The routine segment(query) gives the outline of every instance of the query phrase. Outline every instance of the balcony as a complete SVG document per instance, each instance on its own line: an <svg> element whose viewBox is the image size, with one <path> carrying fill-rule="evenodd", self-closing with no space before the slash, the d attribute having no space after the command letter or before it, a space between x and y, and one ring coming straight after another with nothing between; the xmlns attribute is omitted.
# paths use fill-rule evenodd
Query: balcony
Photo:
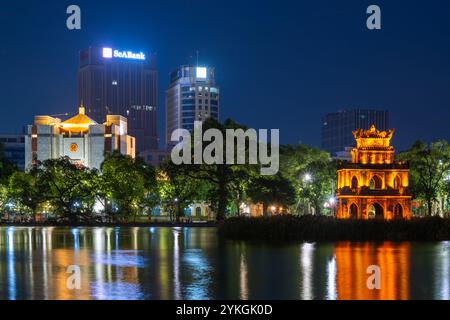
<svg viewBox="0 0 450 320"><path fill-rule="evenodd" d="M410 195L409 188L405 188L395 189L389 187L386 189L371 189L366 186L356 188L344 187L337 190L337 195L346 196L405 196Z"/></svg>

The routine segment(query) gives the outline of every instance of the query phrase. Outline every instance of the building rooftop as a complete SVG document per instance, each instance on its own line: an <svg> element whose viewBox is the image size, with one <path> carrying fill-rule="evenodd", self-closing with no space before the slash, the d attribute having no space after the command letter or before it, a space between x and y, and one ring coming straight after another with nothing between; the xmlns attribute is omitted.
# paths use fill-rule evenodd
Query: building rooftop
<svg viewBox="0 0 450 320"><path fill-rule="evenodd" d="M98 124L98 123L86 115L85 114L85 109L82 105L79 109L79 114L61 123L61 130L68 132L77 133L84 133L88 132L89 128L89 126Z"/></svg>

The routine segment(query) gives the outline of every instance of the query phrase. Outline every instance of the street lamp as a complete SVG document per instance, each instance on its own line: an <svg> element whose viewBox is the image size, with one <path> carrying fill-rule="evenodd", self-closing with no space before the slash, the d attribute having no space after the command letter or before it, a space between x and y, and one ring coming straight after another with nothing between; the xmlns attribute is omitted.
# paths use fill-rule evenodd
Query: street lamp
<svg viewBox="0 0 450 320"><path fill-rule="evenodd" d="M313 179L313 178L311 174L307 172L308 173L305 173L303 177L303 181L305 185L304 187L306 190L308 183L310 183ZM311 205L308 200L307 206L308 208L307 207L308 215L311 211Z"/></svg>
<svg viewBox="0 0 450 320"><path fill-rule="evenodd" d="M307 173L304 175L304 179L303 177L304 182L308 182L312 181L312 178L311 174Z"/></svg>
<svg viewBox="0 0 450 320"><path fill-rule="evenodd" d="M335 197L331 196L328 201L329 204L333 211L333 215L335 216L335 212L336 206L337 201Z"/></svg>
<svg viewBox="0 0 450 320"><path fill-rule="evenodd" d="M14 208L14 204L10 201L6 204L7 209L8 207L7 214L7 219L9 222L10 216L10 214L13 208Z"/></svg>
<svg viewBox="0 0 450 320"><path fill-rule="evenodd" d="M336 202L336 199L333 197L330 197L328 202L330 202L328 203L332 206L334 206Z"/></svg>
<svg viewBox="0 0 450 320"><path fill-rule="evenodd" d="M272 205L271 207L271 211L272 215L275 214L277 208L275 207L277 206Z"/></svg>

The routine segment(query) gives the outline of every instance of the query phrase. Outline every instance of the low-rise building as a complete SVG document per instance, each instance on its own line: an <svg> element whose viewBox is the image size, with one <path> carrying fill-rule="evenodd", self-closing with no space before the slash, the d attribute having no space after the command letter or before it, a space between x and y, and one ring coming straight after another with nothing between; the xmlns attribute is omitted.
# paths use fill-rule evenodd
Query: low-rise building
<svg viewBox="0 0 450 320"><path fill-rule="evenodd" d="M65 121L51 116L36 116L33 125L29 125L25 139L25 167L28 168L38 162L63 157L69 157L74 163L88 167L99 169L105 158L106 154L117 151L125 155L135 158L135 138L128 135L127 120L125 117L118 115L106 115L106 121L102 124L98 123L85 114L85 108L81 106L77 115Z"/></svg>
<svg viewBox="0 0 450 320"><path fill-rule="evenodd" d="M158 149L156 150L147 150L140 153L139 152L139 157L140 157L147 163L153 166L160 166L165 160L171 156L171 151L168 149Z"/></svg>
<svg viewBox="0 0 450 320"><path fill-rule="evenodd" d="M2 146L5 159L12 163L14 165L20 170L23 171L25 170L25 134L2 134L0 137L0 143Z"/></svg>

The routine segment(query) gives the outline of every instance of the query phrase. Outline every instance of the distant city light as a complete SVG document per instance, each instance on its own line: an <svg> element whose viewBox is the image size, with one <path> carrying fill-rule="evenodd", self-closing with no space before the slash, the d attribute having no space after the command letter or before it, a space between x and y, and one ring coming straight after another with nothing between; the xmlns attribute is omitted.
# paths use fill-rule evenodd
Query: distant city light
<svg viewBox="0 0 450 320"><path fill-rule="evenodd" d="M197 67L196 70L196 77L199 78L206 79L207 77L207 68L203 67Z"/></svg>

